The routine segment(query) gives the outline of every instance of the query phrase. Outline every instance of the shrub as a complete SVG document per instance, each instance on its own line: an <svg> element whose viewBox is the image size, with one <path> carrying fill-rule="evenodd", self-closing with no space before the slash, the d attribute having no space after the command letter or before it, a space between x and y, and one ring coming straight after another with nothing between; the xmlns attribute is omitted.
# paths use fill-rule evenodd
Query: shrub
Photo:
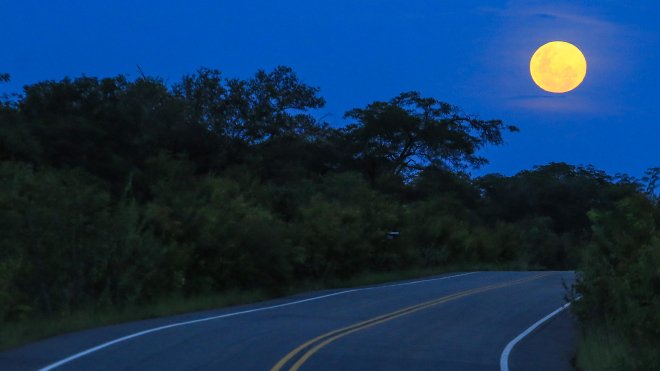
<svg viewBox="0 0 660 371"><path fill-rule="evenodd" d="M618 202L613 210L593 211L588 214L593 223L593 238L586 250L581 267L582 273L576 287L577 292L582 295L582 300L576 303L575 310L587 326L600 323L610 326L630 343L633 354L628 354L628 358L621 361L626 365L624 369L651 369L646 367L660 363L660 283L660 220L657 207L643 195L628 197Z"/></svg>

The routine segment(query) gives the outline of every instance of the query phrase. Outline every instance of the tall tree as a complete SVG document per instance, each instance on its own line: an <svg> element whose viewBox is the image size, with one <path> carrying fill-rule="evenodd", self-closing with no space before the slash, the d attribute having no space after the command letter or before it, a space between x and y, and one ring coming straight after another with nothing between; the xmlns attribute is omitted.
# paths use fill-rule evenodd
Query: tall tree
<svg viewBox="0 0 660 371"><path fill-rule="evenodd" d="M362 109L353 109L344 116L357 121L347 126L344 132L348 139L348 146L354 160L360 161L368 176L373 178L386 173L404 177L409 177L428 167L458 169L477 167L486 163L486 159L476 154L478 150L488 144L500 145L503 141L502 130L515 131L519 130L514 126L506 126L499 120L482 120L475 116L465 114L456 107L432 98L426 98L415 92L405 92L387 102L375 102Z"/></svg>

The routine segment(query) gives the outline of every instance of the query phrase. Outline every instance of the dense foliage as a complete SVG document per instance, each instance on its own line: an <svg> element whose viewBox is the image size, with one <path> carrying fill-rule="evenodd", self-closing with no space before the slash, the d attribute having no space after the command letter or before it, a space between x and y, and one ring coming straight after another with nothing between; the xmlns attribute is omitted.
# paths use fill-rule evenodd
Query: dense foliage
<svg viewBox="0 0 660 371"><path fill-rule="evenodd" d="M582 269L578 291L584 296L578 308L583 317L612 321L630 336L657 342L660 257L658 251L660 213L652 195L660 170L650 170L646 188L628 177L613 177L593 168L554 162L508 177L496 173L473 179L467 172L487 162L477 151L485 146L503 144L503 134L518 128L462 112L459 108L412 91L347 112L348 126L336 129L315 118L315 110L325 105L318 89L302 83L290 68L279 67L270 72L260 71L248 80L225 78L217 70L202 69L171 86L156 78L81 78L42 82L24 87L24 93L2 100L0 112L0 321L21 321L39 315L65 314L82 306L92 308L144 303L174 292L187 295L237 289L262 288L277 292L298 281L346 278L362 272L438 266L459 262L490 262L551 269ZM388 231L400 231L400 238L386 239Z"/></svg>
<svg viewBox="0 0 660 371"><path fill-rule="evenodd" d="M605 356L607 367L613 370L649 370L660 365L660 205L647 197L632 195L617 202L613 209L590 211L589 216L593 223L593 237L585 251L580 280L576 289L582 295L582 299L576 303L576 311L584 323L588 326L599 328L605 346L617 343L623 348L621 354L612 353Z"/></svg>

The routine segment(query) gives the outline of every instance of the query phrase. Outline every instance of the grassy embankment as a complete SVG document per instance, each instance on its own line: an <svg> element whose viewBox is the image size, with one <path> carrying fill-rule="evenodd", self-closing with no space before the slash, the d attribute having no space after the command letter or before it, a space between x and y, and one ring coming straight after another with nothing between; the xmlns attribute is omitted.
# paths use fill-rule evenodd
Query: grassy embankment
<svg viewBox="0 0 660 371"><path fill-rule="evenodd" d="M100 326L115 324L123 322L147 319L251 303L308 291L345 287L353 287L436 275L451 272L478 270L522 270L531 268L518 264L505 265L485 264L458 264L444 267L402 270L387 272L375 272L359 274L348 279L338 279L325 282L304 282L286 289L278 296L259 290L231 291L190 297L176 296L165 297L146 305L133 305L122 308L108 308L103 310L87 309L83 308L69 314L55 317L40 317L16 323L5 323L0 329L0 352L38 340L62 334Z"/></svg>
<svg viewBox="0 0 660 371"><path fill-rule="evenodd" d="M620 362L628 357L632 353L629 344L621 337L614 334L611 330L604 327L598 328L587 328L582 334L578 343L576 358L576 365L579 370L584 371L595 371L620 370L621 366Z"/></svg>
<svg viewBox="0 0 660 371"><path fill-rule="evenodd" d="M654 349L652 344L644 342L633 344L631 340L621 334L614 327L600 324L588 326L581 333L576 352L575 365L579 371L607 371L638 370L643 371L660 370L660 364L657 363L660 358L660 350Z"/></svg>

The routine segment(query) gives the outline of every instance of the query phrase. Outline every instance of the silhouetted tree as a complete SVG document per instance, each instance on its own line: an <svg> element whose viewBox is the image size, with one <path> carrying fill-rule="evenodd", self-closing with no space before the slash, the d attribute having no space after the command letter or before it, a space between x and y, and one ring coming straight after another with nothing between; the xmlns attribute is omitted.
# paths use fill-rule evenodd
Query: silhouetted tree
<svg viewBox="0 0 660 371"><path fill-rule="evenodd" d="M486 159L477 155L478 150L488 144L502 144L502 130L517 131L515 126L504 126L501 120L482 120L477 117L464 114L456 107L432 98L425 98L415 91L401 94L388 102L373 102L363 109L354 109L346 113L345 117L355 119L356 123L348 125L344 131L349 149L353 159L361 163L366 174L372 179L385 172L408 178L427 167L463 169L469 166L477 167L486 163Z"/></svg>
<svg viewBox="0 0 660 371"><path fill-rule="evenodd" d="M315 128L316 120L306 111L324 106L324 99L317 96L319 89L311 87L301 82L291 68L280 66L269 72L259 71L250 80L230 79L223 79L220 71L208 69L200 69L196 74L184 76L181 82L174 86L173 91L186 102L186 117L190 120L201 124L221 136L242 140L249 144L256 144L275 137L305 133L306 129Z"/></svg>
<svg viewBox="0 0 660 371"><path fill-rule="evenodd" d="M660 167L649 168L646 172L645 170L645 175L642 180L646 182L646 187L645 191L649 196L657 201L660 196L657 192L660 186Z"/></svg>

